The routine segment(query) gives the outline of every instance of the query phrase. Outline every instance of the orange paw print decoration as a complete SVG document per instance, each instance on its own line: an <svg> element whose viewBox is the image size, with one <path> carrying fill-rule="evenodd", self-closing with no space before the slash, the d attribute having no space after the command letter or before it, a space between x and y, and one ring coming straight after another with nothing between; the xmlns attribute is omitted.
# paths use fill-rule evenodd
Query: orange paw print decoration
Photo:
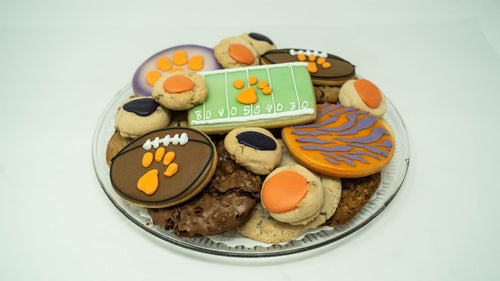
<svg viewBox="0 0 500 281"><path fill-rule="evenodd" d="M248 105L256 103L258 99L257 90L260 90L264 95L268 95L272 93L272 89L267 81L263 80L259 81L255 76L250 76L248 79L248 87L240 92L236 97L236 99L239 103ZM237 89L242 89L245 87L245 83L242 79L237 79L233 82L233 86Z"/></svg>

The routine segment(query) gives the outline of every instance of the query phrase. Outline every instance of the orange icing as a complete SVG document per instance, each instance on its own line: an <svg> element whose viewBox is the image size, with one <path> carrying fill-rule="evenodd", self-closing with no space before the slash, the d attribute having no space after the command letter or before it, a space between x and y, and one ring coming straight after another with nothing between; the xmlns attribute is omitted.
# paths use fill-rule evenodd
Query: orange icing
<svg viewBox="0 0 500 281"><path fill-rule="evenodd" d="M379 106L382 99L382 96L377 86L368 80L364 79L359 79L355 81L354 82L354 86L358 94L366 105L371 108L376 108Z"/></svg>
<svg viewBox="0 0 500 281"><path fill-rule="evenodd" d="M170 177L176 174L177 173L179 168L177 163L171 163L167 168L165 172L164 173L165 176Z"/></svg>
<svg viewBox="0 0 500 281"><path fill-rule="evenodd" d="M251 85L255 85L257 82L258 81L256 77L254 76L250 76L248 79L248 83Z"/></svg>
<svg viewBox="0 0 500 281"><path fill-rule="evenodd" d="M238 89L242 89L244 86L244 82L240 79L236 79L233 83L234 87Z"/></svg>
<svg viewBox="0 0 500 281"><path fill-rule="evenodd" d="M164 90L168 93L173 94L181 93L189 91L193 89L194 87L194 83L191 79L186 76L182 75L175 75L166 79L163 85Z"/></svg>
<svg viewBox="0 0 500 281"><path fill-rule="evenodd" d="M262 91L262 92L264 95L268 95L272 93L272 88L270 87L265 87Z"/></svg>
<svg viewBox="0 0 500 281"><path fill-rule="evenodd" d="M165 149L164 147L160 147L156 150L155 154L155 158L154 156L156 162L160 162L165 154Z"/></svg>
<svg viewBox="0 0 500 281"><path fill-rule="evenodd" d="M319 57L316 62L319 64L322 64L326 61L325 58L321 57Z"/></svg>
<svg viewBox="0 0 500 281"><path fill-rule="evenodd" d="M151 194L155 193L158 188L158 171L157 169L153 169L144 174L138 181L137 184L137 188L143 192L148 195L153 195Z"/></svg>
<svg viewBox="0 0 500 281"><path fill-rule="evenodd" d="M297 59L300 61L305 61L306 59L306 58L305 54L302 53L297 55Z"/></svg>
<svg viewBox="0 0 500 281"><path fill-rule="evenodd" d="M169 58L162 56L158 58L156 62L156 67L161 70L163 71L167 71L171 69L172 67L172 65Z"/></svg>
<svg viewBox="0 0 500 281"><path fill-rule="evenodd" d="M267 81L263 80L259 82L257 86L259 89L263 89L269 85L269 83Z"/></svg>
<svg viewBox="0 0 500 281"><path fill-rule="evenodd" d="M331 67L331 63L327 62L322 62L324 63L321 63L322 68L327 69L325 68L330 68Z"/></svg>
<svg viewBox="0 0 500 281"><path fill-rule="evenodd" d="M163 160L163 164L164 166L168 166L175 158L176 154L174 153L176 152L170 151L167 154L166 152L165 158Z"/></svg>
<svg viewBox="0 0 500 281"><path fill-rule="evenodd" d="M309 54L308 59L310 62L314 62L316 60L316 56L314 55L310 55Z"/></svg>
<svg viewBox="0 0 500 281"><path fill-rule="evenodd" d="M333 112L329 110L337 105L333 104L317 104L317 110L318 118L312 123L306 125L286 127L282 129L282 138L291 154L303 165L313 170L330 176L352 178L367 176L376 173L389 164L394 152L394 147L388 147L377 145L389 142L394 143L394 137L389 134L384 134L377 140L373 142L363 143L364 147L357 147L355 142L351 141L354 138L362 138L367 137L372 134L374 130L379 130L382 128L387 132L389 132L381 121L372 115L375 122L371 127L363 129L348 135L344 134L348 129L336 132L329 130L331 128L337 128L349 122L348 115L357 112L362 112L358 115L357 120L368 118L370 114L358 109L336 114L347 108L342 106ZM344 155L351 152L360 152L365 154L359 154L364 158L365 162L358 160L353 160L354 166L349 164L348 162L340 161L336 164L329 161L324 153L333 154L342 158L346 159ZM343 147L347 146L352 148L349 150L336 152L322 151L319 149L307 150L304 146L314 146L327 148L337 146ZM304 141L304 138L313 138L319 141L325 141L325 144ZM380 153L371 151L367 148L374 148L381 151ZM301 130L301 134L294 133ZM356 121L352 126L355 127ZM385 157L382 153L386 153Z"/></svg>
<svg viewBox="0 0 500 281"><path fill-rule="evenodd" d="M187 57L187 53L186 52L182 50L179 50L174 53L172 60L174 64L179 66L182 65L186 64L188 61Z"/></svg>
<svg viewBox="0 0 500 281"><path fill-rule="evenodd" d="M316 73L318 70L316 64L313 62L309 62L307 68L307 70L311 73Z"/></svg>
<svg viewBox="0 0 500 281"><path fill-rule="evenodd" d="M145 168L147 168L152 164L153 160L153 154L152 152L148 152L144 154L142 160L142 166Z"/></svg>
<svg viewBox="0 0 500 281"><path fill-rule="evenodd" d="M155 70L152 70L148 72L146 76L146 81L150 86L154 86L154 85L157 81L158 80L162 77L162 74L159 72Z"/></svg>
<svg viewBox="0 0 500 281"><path fill-rule="evenodd" d="M181 67L176 67L174 68L169 72L173 72L185 70Z"/></svg>
<svg viewBox="0 0 500 281"><path fill-rule="evenodd" d="M236 98L239 103L246 104L253 104L257 102L257 98L256 91L254 88L247 88L238 94Z"/></svg>
<svg viewBox="0 0 500 281"><path fill-rule="evenodd" d="M193 56L190 60L188 64L188 68L194 71L197 71L203 69L204 65L204 60L202 56L198 55L197 56Z"/></svg>
<svg viewBox="0 0 500 281"><path fill-rule="evenodd" d="M251 65L255 60L255 57L251 50L242 44L230 44L229 47L229 56L235 60L236 62L247 65Z"/></svg>
<svg viewBox="0 0 500 281"><path fill-rule="evenodd" d="M306 195L311 185L304 176L296 172L290 171L282 171L267 179L262 188L262 202L269 211L279 213L287 212L295 209Z"/></svg>

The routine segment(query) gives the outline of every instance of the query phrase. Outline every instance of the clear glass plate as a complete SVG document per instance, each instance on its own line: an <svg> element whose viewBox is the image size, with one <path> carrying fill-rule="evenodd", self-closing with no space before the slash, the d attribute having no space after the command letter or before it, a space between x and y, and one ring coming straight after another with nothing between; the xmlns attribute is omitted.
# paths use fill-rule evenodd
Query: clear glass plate
<svg viewBox="0 0 500 281"><path fill-rule="evenodd" d="M266 245L258 245L249 241L251 246L238 245L231 242L232 238L238 241L247 239L234 232L224 236L214 239L207 237L199 239L180 238L175 236L171 231L167 231L153 224L147 213L146 209L134 206L123 200L114 190L111 184L105 155L108 142L114 132L114 118L120 104L133 94L132 87L128 84L118 92L108 105L100 118L94 133L92 150L94 168L101 187L112 203L129 219L146 232L163 240L188 249L216 255L242 257L263 257L284 255L301 252L317 248L335 242L355 232L371 221L382 212L395 196L403 184L408 168L410 157L409 141L404 123L396 109L388 99L385 118L393 128L395 133L395 152L390 164L382 172L382 179L381 184L369 202L350 222L341 226L324 228L305 235L299 239L282 244Z"/></svg>

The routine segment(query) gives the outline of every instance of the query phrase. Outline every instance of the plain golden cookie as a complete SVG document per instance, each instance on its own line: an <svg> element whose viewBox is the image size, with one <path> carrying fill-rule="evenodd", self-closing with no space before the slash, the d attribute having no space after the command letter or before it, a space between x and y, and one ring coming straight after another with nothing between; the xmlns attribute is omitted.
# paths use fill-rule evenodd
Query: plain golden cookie
<svg viewBox="0 0 500 281"><path fill-rule="evenodd" d="M254 46L259 56L270 50L276 49L276 46L273 41L266 36L258 33L252 32L250 33L245 33L240 35L240 37L244 38L244 39L249 41L252 46Z"/></svg>
<svg viewBox="0 0 500 281"><path fill-rule="evenodd" d="M358 79L356 80L350 80L345 83L340 89L338 97L340 103L345 106L352 106L368 112L374 115L379 119L382 119L386 111L386 100L384 95L382 91L375 85L369 81L365 79Z"/></svg>

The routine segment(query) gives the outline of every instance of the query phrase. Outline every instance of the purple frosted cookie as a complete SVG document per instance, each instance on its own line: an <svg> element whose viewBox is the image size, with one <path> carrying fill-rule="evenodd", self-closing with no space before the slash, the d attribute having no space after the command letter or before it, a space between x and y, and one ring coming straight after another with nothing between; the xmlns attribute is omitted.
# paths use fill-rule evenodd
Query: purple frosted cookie
<svg viewBox="0 0 500 281"><path fill-rule="evenodd" d="M181 45L158 52L145 61L136 71L133 77L132 84L133 89L136 96L151 96L152 90L155 82L168 73L179 70L200 71L205 71L221 69L222 68L216 60L215 58L213 49L197 45Z"/></svg>

